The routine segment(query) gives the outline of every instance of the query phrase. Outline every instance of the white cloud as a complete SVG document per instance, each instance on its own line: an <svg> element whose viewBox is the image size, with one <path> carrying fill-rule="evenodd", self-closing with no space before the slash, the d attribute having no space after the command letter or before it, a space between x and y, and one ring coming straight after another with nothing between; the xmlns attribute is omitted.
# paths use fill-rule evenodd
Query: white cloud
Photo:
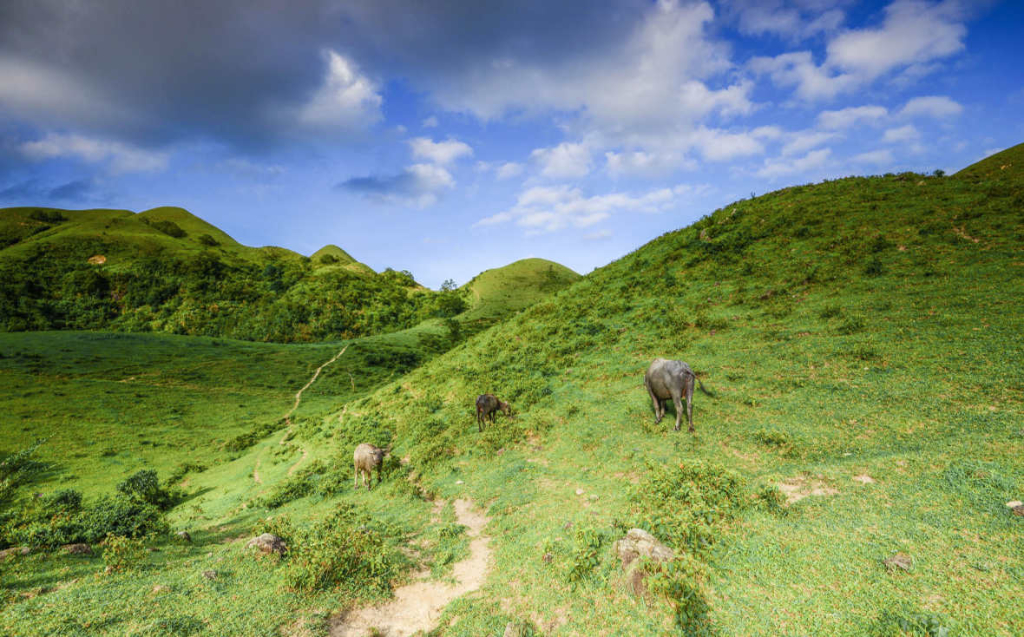
<svg viewBox="0 0 1024 637"><path fill-rule="evenodd" d="M933 3L920 0L897 0L885 8L886 16L881 27L846 31L827 44L829 66L854 72L868 79L873 79L895 68L947 57L964 49L963 39L966 35L966 28L961 22L960 3L955 0Z"/></svg>
<svg viewBox="0 0 1024 637"><path fill-rule="evenodd" d="M381 119L382 115L380 108L383 100L375 83L367 77L360 74L355 64L351 61L332 50L325 50L324 55L327 61L327 67L322 85L313 95L308 102L299 109L296 119L302 124L312 128L351 131L363 130Z"/></svg>
<svg viewBox="0 0 1024 637"><path fill-rule="evenodd" d="M629 175L635 175L647 177L660 177L678 169L693 170L698 164L692 159L683 157L678 154L670 152L664 153L652 153L636 150L638 151L616 152L609 151L605 153L606 163L606 170L614 177Z"/></svg>
<svg viewBox="0 0 1024 637"><path fill-rule="evenodd" d="M606 239L612 237L612 232L607 229L602 229L591 233L584 235L584 239L591 241L596 241Z"/></svg>
<svg viewBox="0 0 1024 637"><path fill-rule="evenodd" d="M555 147L535 149L531 154L531 159L539 163L541 167L541 174L546 177L558 179L583 177L590 172L591 158L590 150L583 143L573 143L565 142Z"/></svg>
<svg viewBox="0 0 1024 637"><path fill-rule="evenodd" d="M928 116L935 118L940 118L956 116L962 113L963 108L960 104L945 96L924 96L911 99L907 103L900 111L899 115L905 117Z"/></svg>
<svg viewBox="0 0 1024 637"><path fill-rule="evenodd" d="M225 160L217 164L217 168L232 173L235 177L256 180L266 180L273 179L287 172L284 167L276 164L269 165L257 164L247 159L235 157Z"/></svg>
<svg viewBox="0 0 1024 637"><path fill-rule="evenodd" d="M799 97L807 100L830 99L843 92L849 91L858 84L858 80L854 75L846 73L834 74L830 69L816 65L809 50L781 54L774 57L754 57L747 64L753 72L760 74L768 74L777 85L787 87L794 86Z"/></svg>
<svg viewBox="0 0 1024 637"><path fill-rule="evenodd" d="M899 143L912 142L916 141L920 138L920 134L914 126L909 124L902 127L887 129L883 136L883 141L890 143Z"/></svg>
<svg viewBox="0 0 1024 637"><path fill-rule="evenodd" d="M439 119L435 116L429 116L423 120L421 124L423 128L436 128L439 124Z"/></svg>
<svg viewBox="0 0 1024 637"><path fill-rule="evenodd" d="M496 177L500 180L509 179L520 175L523 171L523 165L515 162L506 162L496 169Z"/></svg>
<svg viewBox="0 0 1024 637"><path fill-rule="evenodd" d="M447 165L459 158L474 155L471 147L463 142L451 138L442 142L436 142L424 137L418 137L409 141L410 146L414 157L426 159L441 165Z"/></svg>
<svg viewBox="0 0 1024 637"><path fill-rule="evenodd" d="M723 3L727 14L738 22L739 31L747 35L763 35L770 34L793 40L811 37L818 33L827 33L835 31L845 19L843 11L833 6L842 2L817 3L813 2L784 2L780 0L731 0Z"/></svg>
<svg viewBox="0 0 1024 637"><path fill-rule="evenodd" d="M851 161L858 163L863 163L879 165L888 165L892 163L894 159L891 150L887 149L882 149L859 154L851 158Z"/></svg>
<svg viewBox="0 0 1024 637"><path fill-rule="evenodd" d="M834 139L840 138L840 134L835 132L809 131L803 131L791 134L790 138L782 147L781 152L783 156L790 156L796 154L803 153Z"/></svg>
<svg viewBox="0 0 1024 637"><path fill-rule="evenodd" d="M170 157L167 153L150 151L116 141L91 138L75 134L64 135L51 134L41 140L26 142L20 146L21 152L30 159L37 160L66 157L73 157L92 164L107 162L111 171L115 173L138 172L151 172L166 169Z"/></svg>
<svg viewBox="0 0 1024 637"><path fill-rule="evenodd" d="M861 122L874 123L888 115L887 108L879 106L861 106L857 107L851 107L833 111L822 111L818 117L819 126L826 129L842 129L849 128Z"/></svg>
<svg viewBox="0 0 1024 637"><path fill-rule="evenodd" d="M700 127L689 136L691 144L699 149L704 158L710 161L726 161L730 159L764 153L764 147L753 134L746 132L731 132L715 129Z"/></svg>
<svg viewBox="0 0 1024 637"><path fill-rule="evenodd" d="M766 159L762 167L756 173L759 177L774 179L778 177L804 173L823 166L828 160L831 154L831 149L826 148L812 151L802 157L795 159L786 159L780 158Z"/></svg>
<svg viewBox="0 0 1024 637"><path fill-rule="evenodd" d="M671 208L681 195L691 190L686 186L653 190L637 197L624 193L614 193L585 197L580 189L566 185L530 187L520 194L515 205L510 209L480 220L474 226L484 226L512 222L526 230L528 234L537 234L557 231L570 227L581 229L592 226L618 213L656 213Z"/></svg>
<svg viewBox="0 0 1024 637"><path fill-rule="evenodd" d="M885 18L880 26L860 29L850 29L839 33L827 44L825 60L819 65L814 60L810 51L789 52L773 57L755 57L747 64L756 73L770 75L777 85L796 87L796 94L806 100L832 99L841 93L850 92L887 74L902 70L896 81L907 84L939 69L937 62L963 50L966 33L962 0L946 0L936 3L919 0L897 0L885 8Z"/></svg>

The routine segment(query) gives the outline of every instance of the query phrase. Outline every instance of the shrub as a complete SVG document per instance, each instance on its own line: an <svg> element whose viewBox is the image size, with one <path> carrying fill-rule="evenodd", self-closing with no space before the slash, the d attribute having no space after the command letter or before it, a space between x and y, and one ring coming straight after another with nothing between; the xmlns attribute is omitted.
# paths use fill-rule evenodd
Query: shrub
<svg viewBox="0 0 1024 637"><path fill-rule="evenodd" d="M355 510L355 506L349 505L340 508L328 518L310 528L296 531L290 545L284 577L288 586L297 591L309 593L342 585L356 592L373 595L389 592L391 580L397 577L407 559L391 542L398 539L396 530Z"/></svg>
<svg viewBox="0 0 1024 637"><path fill-rule="evenodd" d="M570 557L571 565L567 577L573 591L600 563L600 550L604 540L603 535L594 529L577 527L574 537L572 552Z"/></svg>
<svg viewBox="0 0 1024 637"><path fill-rule="evenodd" d="M754 439L761 444L766 446L780 448L792 445L792 438L788 433L781 431L764 429L760 429L753 434Z"/></svg>
<svg viewBox="0 0 1024 637"><path fill-rule="evenodd" d="M117 491L127 496L135 498L164 510L171 508L175 503L171 493L160 486L155 470L140 470L116 486Z"/></svg>
<svg viewBox="0 0 1024 637"><path fill-rule="evenodd" d="M820 318L827 320L827 319L834 318L841 316L843 310L840 306L832 304L827 304L820 310L819 314Z"/></svg>
<svg viewBox="0 0 1024 637"><path fill-rule="evenodd" d="M668 599L673 608L676 623L684 635L702 636L713 635L714 629L709 616L709 607L704 589L704 585L708 578L705 566L688 554L684 554L670 561L658 564L645 560L641 567L648 575L646 582L650 593L663 596Z"/></svg>
<svg viewBox="0 0 1024 637"><path fill-rule="evenodd" d="M863 272L865 275L874 277L884 274L886 270L882 262L878 256L873 256L866 262Z"/></svg>
<svg viewBox="0 0 1024 637"><path fill-rule="evenodd" d="M165 533L170 529L160 509L153 505L134 498L122 496L104 496L84 513L81 520L82 528L81 540L87 542L95 542L108 535L115 535L136 538L153 533Z"/></svg>
<svg viewBox="0 0 1024 637"><path fill-rule="evenodd" d="M42 210L38 209L30 213L29 217L34 220L49 223L58 223L66 221L66 217L63 216L61 212L54 210Z"/></svg>
<svg viewBox="0 0 1024 637"><path fill-rule="evenodd" d="M632 516L632 525L646 530L679 549L684 549L697 553L705 553L716 540L715 526L730 519L736 511L743 506L743 482L739 475L723 468L696 461L672 465L657 465L648 461L648 477L634 489Z"/></svg>
<svg viewBox="0 0 1024 637"><path fill-rule="evenodd" d="M103 559L109 572L116 572L137 569L145 558L146 552L142 539L110 534L104 541Z"/></svg>
<svg viewBox="0 0 1024 637"><path fill-rule="evenodd" d="M220 245L218 241L208 234L202 234L196 239L202 244L211 247L215 247Z"/></svg>
<svg viewBox="0 0 1024 637"><path fill-rule="evenodd" d="M154 228L167 235L176 238L183 238L188 234L179 226L174 222L170 220L162 220L149 223Z"/></svg>

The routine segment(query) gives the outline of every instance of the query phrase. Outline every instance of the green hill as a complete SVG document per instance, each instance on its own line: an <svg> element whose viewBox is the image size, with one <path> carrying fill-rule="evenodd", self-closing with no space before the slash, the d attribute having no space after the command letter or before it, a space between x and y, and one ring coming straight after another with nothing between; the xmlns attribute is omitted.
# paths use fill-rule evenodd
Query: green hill
<svg viewBox="0 0 1024 637"><path fill-rule="evenodd" d="M281 247L247 247L182 208L162 207L136 214L122 210L73 211L44 208L15 208L0 210L0 331L71 329L106 329L130 332L154 332L286 342L350 338L409 328L426 318L450 316L453 312L439 306L441 297L418 284L409 273L388 269L379 274L338 247L329 244L308 258ZM507 281L517 290L501 293L492 283L487 302L474 316L492 321L533 301L556 288L550 281L531 280L527 274Z"/></svg>
<svg viewBox="0 0 1024 637"><path fill-rule="evenodd" d="M461 317L464 321L488 325L512 312L520 310L580 279L580 275L560 264L539 258L521 259L501 268L495 268L482 272L460 288L468 300L469 310Z"/></svg>
<svg viewBox="0 0 1024 637"><path fill-rule="evenodd" d="M132 567L102 575L105 564L120 565L121 543L88 558L55 551L14 558L0 571L5 592L0 627L14 635L88 631L122 634L328 634L331 621L350 609L381 602L395 587L425 571L430 581L452 577L452 565L471 551L465 528L456 522L453 500L466 497L487 513L492 556L482 587L447 606L433 635L502 635L510 623L522 634L736 635L1015 635L1024 618L1020 605L1024 521L1005 505L1024 499L1024 465L1019 460L1024 417L1023 180L991 162L970 167L955 177L907 173L802 185L737 202L651 242L411 370L408 349L386 349L390 335L367 338L355 364L334 370L317 399L286 433L274 433L238 451L207 455L209 468L187 472L188 498L165 514L172 529L192 533L192 544L169 542L165 533L146 541L161 551L136 557ZM102 367L102 354L65 342L55 357L43 345L4 349L0 367L15 369L17 416L23 443L41 423L22 416L52 398L32 377L64 378L68 359ZM4 518L8 536L42 541L93 513L68 513L56 490L76 484L55 458L20 492L24 508ZM642 373L655 356L687 360L714 397L698 393L693 407L696 435L671 430L672 410L659 425L643 385ZM643 527L675 551L665 565L643 563L643 584L623 573L612 545L632 527ZM394 445L382 485L369 492L352 490L352 449L360 442ZM324 344L281 347L282 386L296 388L329 350ZM289 539L289 555L255 560L243 547L248 538L267 529ZM273 365L210 363L227 387L250 376L273 387ZM479 432L474 399L491 391L514 408ZM68 404L89 400L89 414L118 408L82 384ZM79 467L103 460L101 446L68 447ZM209 372L173 362L168 380ZM212 412L228 406L211 393L196 396ZM378 365L370 383L360 385L363 365Z"/></svg>

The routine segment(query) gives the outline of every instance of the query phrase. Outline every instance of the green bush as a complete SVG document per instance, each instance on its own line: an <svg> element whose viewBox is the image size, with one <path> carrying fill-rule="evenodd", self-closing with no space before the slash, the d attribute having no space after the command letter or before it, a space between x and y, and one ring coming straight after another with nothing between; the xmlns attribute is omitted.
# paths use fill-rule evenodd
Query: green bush
<svg viewBox="0 0 1024 637"><path fill-rule="evenodd" d="M641 567L647 574L646 583L650 592L668 599L673 608L676 623L683 634L690 636L710 636L716 633L710 619L710 609L704 588L708 577L706 567L696 559L686 553L672 560L658 564L645 559Z"/></svg>
<svg viewBox="0 0 1024 637"><path fill-rule="evenodd" d="M648 462L646 478L634 488L631 525L644 529L678 549L683 549L699 554L707 552L717 539L716 526L731 519L744 504L743 495L744 483L736 472L698 461L676 464L660 465Z"/></svg>
<svg viewBox="0 0 1024 637"><path fill-rule="evenodd" d="M184 230L174 222L170 220L162 220L149 223L154 228L167 235L176 238L183 238L188 235L185 230Z"/></svg>
<svg viewBox="0 0 1024 637"><path fill-rule="evenodd" d="M396 545L402 535L394 528L357 511L353 504L340 508L327 519L309 528L295 531L290 544L284 575L287 585L294 590L308 593L343 586L364 596L376 596L390 591L390 582L397 577L408 561Z"/></svg>
<svg viewBox="0 0 1024 637"><path fill-rule="evenodd" d="M127 496L135 498L164 510L171 508L175 503L175 499L169 491L160 486L156 471L152 470L140 470L117 485L117 491Z"/></svg>
<svg viewBox="0 0 1024 637"><path fill-rule="evenodd" d="M146 558L146 549L141 539L110 534L104 539L104 547L102 556L108 572L117 572L137 569Z"/></svg>

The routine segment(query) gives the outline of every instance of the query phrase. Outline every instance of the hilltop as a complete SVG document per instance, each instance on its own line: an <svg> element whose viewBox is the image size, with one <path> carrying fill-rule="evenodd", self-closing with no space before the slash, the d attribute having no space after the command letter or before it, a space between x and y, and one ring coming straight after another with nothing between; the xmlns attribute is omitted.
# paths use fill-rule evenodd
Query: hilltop
<svg viewBox="0 0 1024 637"><path fill-rule="evenodd" d="M309 257L275 246L255 248L241 245L227 234L182 208L159 207L136 214L125 210L94 210L76 211L47 208L12 208L0 210L0 331L67 329L105 329L130 332L155 332L282 342L306 342L359 337L405 329L430 318L448 318L462 310L416 282L411 273L389 269L378 273L337 246L327 245ZM507 282L516 289L500 291L493 285L488 290L487 315L492 321L517 310L569 282L566 278L528 280L521 277ZM470 332L483 328L483 324L466 324Z"/></svg>
<svg viewBox="0 0 1024 637"><path fill-rule="evenodd" d="M527 307L548 295L573 283L581 278L579 274L560 264L540 258L529 258L517 261L503 267L483 271L460 288L468 300L470 309L459 319L469 322L488 325L505 316L511 311L517 311Z"/></svg>
<svg viewBox="0 0 1024 637"><path fill-rule="evenodd" d="M190 631L197 634L328 633L348 610L377 603L420 570L442 582L470 549L452 501L470 499L488 515L492 562L480 591L449 604L434 635L502 634L510 623L523 634L685 634L1015 635L1024 618L1019 602L1023 522L1005 504L1024 499L1024 470L1019 460L1024 403L1024 302L1019 294L1024 241L1024 177L1017 170L1020 145L948 177L903 173L795 186L726 206L587 275L417 366L405 350L385 350L385 335L352 343L360 357L346 364L351 348L324 370L322 391L290 427L186 472L188 499L166 514L173 529L190 531L194 545L166 543L129 573L96 578L108 556L31 555L3 574L14 598L0 613L0 626L15 635L96 625L111 633ZM642 382L643 369L657 356L687 360L715 397L696 394L695 435L671 431L672 410L659 425ZM623 573L612 544L635 526L649 531L675 551L667 565L646 564L643 586ZM362 442L393 446L383 484L369 492L352 490L352 448ZM34 351L42 341L0 359L19 378L67 378L62 359ZM347 344L281 352L291 393ZM515 413L478 432L472 401L485 390L511 402ZM241 541L267 529L288 538L290 556L254 560ZM270 369L222 363L217 372L272 384ZM129 368L110 364L118 392L140 381ZM26 388L13 398L22 414L43 397ZM31 486L48 494L75 482L54 476ZM101 447L82 446L74 462L105 461ZM487 291L484 273L455 294ZM168 363L167 383L192 370ZM94 600L118 598L118 610L106 611ZM360 368L378 364L370 382L361 383ZM23 439L41 424L23 418ZM214 393L196 398L226 410ZM277 416L291 408L290 393L281 398ZM257 355L240 348L224 359ZM119 457L125 477L136 467ZM212 343L203 356L220 357Z"/></svg>

